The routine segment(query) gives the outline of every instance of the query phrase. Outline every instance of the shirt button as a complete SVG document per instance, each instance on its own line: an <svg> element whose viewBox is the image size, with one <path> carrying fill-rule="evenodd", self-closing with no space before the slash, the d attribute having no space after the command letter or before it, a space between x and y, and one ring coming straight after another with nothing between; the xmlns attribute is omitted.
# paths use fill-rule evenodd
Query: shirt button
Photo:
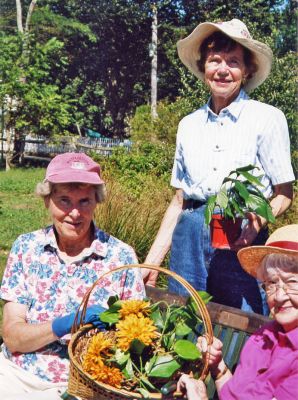
<svg viewBox="0 0 298 400"><path fill-rule="evenodd" d="M211 188L206 189L209 191L211 191Z"/></svg>
<svg viewBox="0 0 298 400"><path fill-rule="evenodd" d="M217 168L215 167L212 169L215 171L217 171Z"/></svg>
<svg viewBox="0 0 298 400"><path fill-rule="evenodd" d="M221 122L220 125L223 126L223 122Z"/></svg>
<svg viewBox="0 0 298 400"><path fill-rule="evenodd" d="M219 149L219 146L217 145L214 147L217 149Z"/></svg>

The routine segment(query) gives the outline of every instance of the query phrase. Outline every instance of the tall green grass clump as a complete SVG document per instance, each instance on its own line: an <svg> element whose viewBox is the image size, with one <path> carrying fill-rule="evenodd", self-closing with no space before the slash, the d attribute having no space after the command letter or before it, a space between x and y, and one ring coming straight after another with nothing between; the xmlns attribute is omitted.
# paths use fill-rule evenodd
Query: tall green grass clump
<svg viewBox="0 0 298 400"><path fill-rule="evenodd" d="M171 189L164 187L164 190L159 190L160 188L152 185L148 185L137 198L130 196L126 189L111 176L105 177L107 184L107 191L108 193L106 201L98 206L95 213L96 224L103 230L131 245L135 250L140 262L143 262L151 246L159 228L162 219L172 195Z"/></svg>

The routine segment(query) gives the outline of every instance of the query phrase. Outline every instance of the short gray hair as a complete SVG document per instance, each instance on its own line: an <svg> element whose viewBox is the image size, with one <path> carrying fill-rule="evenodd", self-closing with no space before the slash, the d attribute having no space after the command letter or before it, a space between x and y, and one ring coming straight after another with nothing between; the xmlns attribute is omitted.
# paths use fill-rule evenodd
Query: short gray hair
<svg viewBox="0 0 298 400"><path fill-rule="evenodd" d="M270 277L272 273L280 270L287 272L298 273L298 254L297 256L278 253L272 253L264 257L261 263L259 268L257 270L257 278L262 281L266 281Z"/></svg>
<svg viewBox="0 0 298 400"><path fill-rule="evenodd" d="M58 184L54 184L50 182L45 180L46 181L40 182L38 183L35 190L36 195L40 196L40 197L44 198L48 196L52 193L55 186L58 185L62 185L70 188L75 190L75 189L93 186L95 190L95 195L96 201L97 203L101 203L105 201L106 195L106 188L105 184L96 185L92 185L87 183L74 182Z"/></svg>

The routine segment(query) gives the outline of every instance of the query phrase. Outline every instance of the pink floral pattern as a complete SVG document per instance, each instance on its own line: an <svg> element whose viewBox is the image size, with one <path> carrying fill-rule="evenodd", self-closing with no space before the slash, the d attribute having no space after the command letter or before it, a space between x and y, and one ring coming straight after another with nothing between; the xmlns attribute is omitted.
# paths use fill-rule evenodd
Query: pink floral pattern
<svg viewBox="0 0 298 400"><path fill-rule="evenodd" d="M36 324L52 320L56 317L74 312L80 304L85 293L102 274L121 265L136 264L137 260L134 250L126 244L95 227L95 239L89 249L85 249L84 254L80 260L67 264L60 259L57 252L57 244L54 230L52 226L34 232L22 235L15 241L11 250L1 286L0 295L3 300L24 304L28 307L26 319L29 324ZM46 380L54 382L66 382L68 378L69 359L68 359L66 342L63 338L33 353L10 353L6 346L2 346L5 356L26 370ZM139 269L126 269L128 270L113 273L99 281L90 298L89 304L99 304L106 307L108 298L112 295L118 295L121 299L134 298L143 298L145 294L143 280Z"/></svg>

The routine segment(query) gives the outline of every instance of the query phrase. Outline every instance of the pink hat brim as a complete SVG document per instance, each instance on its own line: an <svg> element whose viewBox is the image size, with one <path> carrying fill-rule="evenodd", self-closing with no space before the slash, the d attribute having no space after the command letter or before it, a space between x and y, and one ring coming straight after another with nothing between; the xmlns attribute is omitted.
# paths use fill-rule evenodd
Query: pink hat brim
<svg viewBox="0 0 298 400"><path fill-rule="evenodd" d="M67 176L63 176L61 173L48 176L46 176L46 180L52 183L74 183L74 182L90 184L95 185L99 185L104 183L104 182L96 172L85 171L79 170L74 170L72 171L67 173Z"/></svg>

